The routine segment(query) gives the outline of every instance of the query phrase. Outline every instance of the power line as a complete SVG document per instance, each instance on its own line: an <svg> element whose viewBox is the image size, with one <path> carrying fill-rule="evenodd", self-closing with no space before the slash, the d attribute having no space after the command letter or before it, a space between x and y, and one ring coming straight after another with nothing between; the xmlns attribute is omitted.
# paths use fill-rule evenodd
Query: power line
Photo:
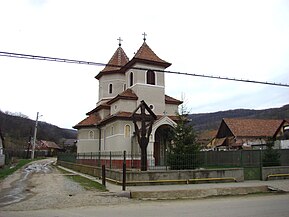
<svg viewBox="0 0 289 217"><path fill-rule="evenodd" d="M29 59L36 60L50 61L66 63L81 64L87 65L102 66L108 66L118 68L126 68L126 67L126 66L115 65L86 61L71 59L69 59L50 57L34 55L23 54L7 52L1 52L0 50L0 56L15 58ZM276 86L289 87L289 84L284 83L280 83L260 81L245 79L232 78L219 76L210 75L198 74L187 73L174 71L162 70L150 69L152 70L160 72L172 74L176 74L190 76L207 78L225 80L252 83L270 85ZM133 69L144 70L150 70L149 68L137 67L127 67L127 68Z"/></svg>

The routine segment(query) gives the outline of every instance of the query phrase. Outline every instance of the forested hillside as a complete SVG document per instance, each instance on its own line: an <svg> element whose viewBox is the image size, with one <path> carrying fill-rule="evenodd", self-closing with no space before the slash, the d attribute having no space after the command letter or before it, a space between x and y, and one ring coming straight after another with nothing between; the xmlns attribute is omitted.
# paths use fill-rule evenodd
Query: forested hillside
<svg viewBox="0 0 289 217"><path fill-rule="evenodd" d="M7 148L26 147L28 143L30 136L33 136L35 124L35 120L31 120L26 116L20 113L13 113L5 112L0 111L0 128L5 139L5 144ZM76 130L64 129L60 128L54 125L49 124L44 122L38 122L37 140L38 139L53 141L61 145L64 139L76 139Z"/></svg>

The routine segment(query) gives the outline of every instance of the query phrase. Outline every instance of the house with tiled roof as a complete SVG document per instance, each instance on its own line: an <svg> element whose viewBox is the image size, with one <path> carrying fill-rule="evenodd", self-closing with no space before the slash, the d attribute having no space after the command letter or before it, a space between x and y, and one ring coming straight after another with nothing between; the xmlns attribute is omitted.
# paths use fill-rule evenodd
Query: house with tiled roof
<svg viewBox="0 0 289 217"><path fill-rule="evenodd" d="M35 150L37 150L39 152L44 152L42 153L46 156L55 156L57 153L58 152L62 150L62 148L54 142L53 141L39 140L37 141L36 142Z"/></svg>
<svg viewBox="0 0 289 217"><path fill-rule="evenodd" d="M210 144L212 148L225 149L259 149L267 144L268 140L275 139L283 135L284 135L284 129L289 125L286 120L251 119L231 118L224 118L221 123L216 136L213 140L214 144Z"/></svg>
<svg viewBox="0 0 289 217"><path fill-rule="evenodd" d="M95 108L85 114L88 116L73 127L78 130L77 149L78 153L102 152L117 151L127 151L128 153L139 154L140 150L135 133L134 125L132 119L132 113L138 106L143 99L157 117L153 125L148 147L147 152L152 154L150 161L157 165L163 161L166 148L165 140L163 132L167 129L176 126L176 114L178 106L183 102L165 94L165 75L164 70L172 64L160 58L149 46L145 40L132 59L129 59L121 46L121 42L103 70L98 73L95 77L99 82L99 98Z"/></svg>

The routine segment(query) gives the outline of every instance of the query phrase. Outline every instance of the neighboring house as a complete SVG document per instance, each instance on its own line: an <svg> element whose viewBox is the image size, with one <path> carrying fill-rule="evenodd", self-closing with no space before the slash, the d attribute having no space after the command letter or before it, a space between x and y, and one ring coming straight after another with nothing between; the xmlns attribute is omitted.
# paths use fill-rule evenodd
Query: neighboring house
<svg viewBox="0 0 289 217"><path fill-rule="evenodd" d="M3 152L4 148L4 137L3 137L1 129L0 130L0 167L4 166L5 162L5 156Z"/></svg>
<svg viewBox="0 0 289 217"><path fill-rule="evenodd" d="M207 150L211 150L211 144L214 140L215 137L217 133L217 130L207 130L205 131L204 131L197 135L197 142L200 144L203 151Z"/></svg>
<svg viewBox="0 0 289 217"><path fill-rule="evenodd" d="M218 149L223 149L227 150L232 149L258 149L262 148L267 145L268 140L272 139L276 139L284 134L284 127L288 125L288 122L284 120L276 120L254 119L248 119L228 118L224 118L221 123L216 136L211 143L211 148Z"/></svg>
<svg viewBox="0 0 289 217"><path fill-rule="evenodd" d="M76 144L77 140L75 139L66 139L65 141L64 139L63 145L63 149L67 152L76 152Z"/></svg>
<svg viewBox="0 0 289 217"><path fill-rule="evenodd" d="M62 150L56 143L51 141L39 140L40 141L36 141L36 144L35 149L38 151L44 152L44 155L47 156L54 156L56 155L58 151Z"/></svg>
<svg viewBox="0 0 289 217"><path fill-rule="evenodd" d="M132 114L139 104L143 100L157 116L157 120L154 122L147 150L150 155L150 163L157 165L163 162L166 148L166 129L175 126L176 114L178 107L182 102L165 94L165 75L162 71L171 65L157 56L145 41L130 61L119 43L119 46L109 61L107 66L95 77L99 82L99 100L94 109L86 114L89 116L73 127L78 130L77 153L101 152L116 151L125 151L136 154L140 153L140 149L136 139L134 125L132 121Z"/></svg>

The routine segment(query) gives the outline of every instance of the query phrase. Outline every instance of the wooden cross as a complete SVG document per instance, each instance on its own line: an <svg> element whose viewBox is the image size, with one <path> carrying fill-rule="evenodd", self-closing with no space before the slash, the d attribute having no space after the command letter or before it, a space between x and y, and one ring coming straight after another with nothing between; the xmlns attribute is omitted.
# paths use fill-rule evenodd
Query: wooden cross
<svg viewBox="0 0 289 217"><path fill-rule="evenodd" d="M119 46L121 46L121 42L123 41L120 36L117 40L119 41Z"/></svg>
<svg viewBox="0 0 289 217"><path fill-rule="evenodd" d="M147 105L143 100L142 100L140 104L135 110L132 115L133 122L135 127L135 131L141 151L141 171L146 171L147 169L147 147L149 142L149 138L152 131L152 126L157 117ZM137 124L137 121L141 121L141 127L140 130ZM139 115L137 112L140 108L141 112ZM146 110L148 113L150 114L146 114Z"/></svg>
<svg viewBox="0 0 289 217"><path fill-rule="evenodd" d="M142 35L145 37L143 39L145 43L147 34L144 32Z"/></svg>

